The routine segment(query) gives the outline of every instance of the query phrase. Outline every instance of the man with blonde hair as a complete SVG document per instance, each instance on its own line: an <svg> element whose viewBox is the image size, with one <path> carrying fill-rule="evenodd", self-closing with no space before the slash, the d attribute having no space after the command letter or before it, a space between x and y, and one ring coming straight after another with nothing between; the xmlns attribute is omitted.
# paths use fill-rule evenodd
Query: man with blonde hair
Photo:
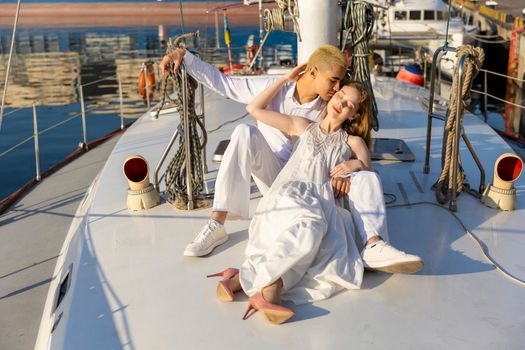
<svg viewBox="0 0 525 350"><path fill-rule="evenodd" d="M221 162L215 184L215 193L211 218L184 251L185 256L203 256L208 254L217 246L226 242L228 238L224 225L227 215L232 214L239 217L249 217L249 204L251 181L252 176L263 196L292 154L292 137L259 121L257 127L243 123L236 127ZM365 266L392 272L413 272L407 265L413 265L414 261L421 261L418 257L401 252L385 242L388 237L382 188L378 176L372 172L359 172L352 179L352 191L348 179L333 179L334 195L338 197L349 193L350 208L354 215L357 229L363 240ZM289 82L276 96L268 108L284 114L304 117L315 122L322 121L325 104L337 91L348 67L346 58L338 48L330 45L323 45L312 53L306 65L302 65L303 73L296 81ZM214 67L202 61L184 49L179 48L171 54L164 57L161 63L161 70L166 71L171 61L174 71L178 70L182 62L193 77L211 90L238 102L247 104L280 77L232 77L224 75Z"/></svg>

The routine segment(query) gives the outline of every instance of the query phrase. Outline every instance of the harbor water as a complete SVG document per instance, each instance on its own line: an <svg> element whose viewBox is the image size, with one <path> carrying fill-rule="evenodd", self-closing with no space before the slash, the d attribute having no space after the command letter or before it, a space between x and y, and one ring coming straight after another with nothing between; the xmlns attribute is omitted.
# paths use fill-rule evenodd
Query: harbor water
<svg viewBox="0 0 525 350"><path fill-rule="evenodd" d="M221 22L217 33L211 16L206 29L187 18L184 30L181 23L174 25L117 26L69 27L18 27L4 116L0 132L0 200L12 193L36 176L35 154L33 136L33 104L35 104L39 131L44 131L39 137L41 173L54 165L76 149L83 138L81 111L81 93L85 103L87 143L121 127L118 78L122 86L124 124L130 123L147 109L147 101L140 96L138 86L139 73L143 63L149 60L158 63L166 49L166 39L187 32L199 29L201 33L200 39L187 42L188 46L212 63L224 66L228 63ZM294 57L297 49L295 33L273 32L268 38L263 53L266 63L278 62L279 58ZM246 44L251 34L257 44L259 40L258 18L254 17L250 25L230 26L234 62L246 60ZM12 28L0 28L0 82L2 91L11 38ZM489 99L487 122L496 129L505 132L504 103ZM490 45L485 47L487 56L486 67L499 72L502 68L502 56L505 52L505 46ZM489 93L505 98L505 79L489 77ZM474 95L470 109L481 118L485 118L482 96ZM524 150L518 141L511 145L522 155ZM157 89L154 93L151 103L156 103L161 96ZM477 89L483 89L481 85L482 78L476 79ZM155 67L157 83L160 79L161 73ZM210 8L214 7L213 1L205 1ZM46 2L41 0L27 1L27 3ZM517 137L523 137L523 130L519 130Z"/></svg>
<svg viewBox="0 0 525 350"><path fill-rule="evenodd" d="M87 143L121 127L117 73L122 83L124 124L131 122L145 112L148 103L139 94L138 81L142 64L147 61L159 62L165 50L165 43L159 35L159 27L98 28L19 28L16 35L15 53L12 64L2 128L0 132L0 199L4 198L35 177L36 171L33 135L33 102L36 106L39 132L45 130L61 122L65 123L39 135L41 173L55 164L77 148L83 137L79 85L83 85L83 97L85 102L86 116ZM225 42L216 50L214 27L202 32L198 42L187 44L213 63L225 65ZM268 39L264 51L267 61L274 59L284 50L293 56L296 50L295 33L273 33ZM231 28L233 60L238 61L244 58L246 41L251 34L258 40L259 28L254 25L247 27ZM2 90L9 49L11 29L0 29L0 77ZM181 27L162 28L166 37L174 37L182 33ZM155 104L160 99L160 92L156 90L150 103ZM156 81L160 81L160 74L156 66ZM194 31L189 22L185 31ZM13 150L8 150L26 140L23 144Z"/></svg>

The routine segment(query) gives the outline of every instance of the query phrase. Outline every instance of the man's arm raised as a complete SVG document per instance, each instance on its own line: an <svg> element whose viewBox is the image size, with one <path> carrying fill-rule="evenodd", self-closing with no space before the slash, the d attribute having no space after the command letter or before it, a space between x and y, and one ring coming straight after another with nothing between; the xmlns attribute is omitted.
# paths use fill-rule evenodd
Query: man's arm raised
<svg viewBox="0 0 525 350"><path fill-rule="evenodd" d="M278 78L260 77L252 77L248 78L227 76L211 65L201 60L185 49L181 48L177 48L173 53L164 56L159 66L163 72L168 72L170 65L170 61L173 65L173 71L177 71L182 63L184 62L189 73L198 81L210 89L226 97L238 102L246 104L252 101L261 92Z"/></svg>
<svg viewBox="0 0 525 350"><path fill-rule="evenodd" d="M310 122L305 118L287 115L266 109L267 107L278 92L288 83L297 79L301 72L304 71L305 65L302 65L295 68L285 76L276 81L261 93L251 102L247 105L246 110L254 117L258 120L268 125L278 129L290 135L300 135L305 129Z"/></svg>

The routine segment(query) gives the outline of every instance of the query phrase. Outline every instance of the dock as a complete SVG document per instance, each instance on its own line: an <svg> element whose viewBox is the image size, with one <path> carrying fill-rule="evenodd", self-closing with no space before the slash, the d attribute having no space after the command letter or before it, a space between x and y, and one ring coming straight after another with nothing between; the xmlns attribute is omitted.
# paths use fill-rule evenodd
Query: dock
<svg viewBox="0 0 525 350"><path fill-rule="evenodd" d="M496 6L487 6L484 2L465 0L451 0L454 7L460 10L468 24L476 25L481 32L494 32L502 38L506 40L511 40L512 31L515 29L524 29L523 20L525 5L522 0L498 0Z"/></svg>

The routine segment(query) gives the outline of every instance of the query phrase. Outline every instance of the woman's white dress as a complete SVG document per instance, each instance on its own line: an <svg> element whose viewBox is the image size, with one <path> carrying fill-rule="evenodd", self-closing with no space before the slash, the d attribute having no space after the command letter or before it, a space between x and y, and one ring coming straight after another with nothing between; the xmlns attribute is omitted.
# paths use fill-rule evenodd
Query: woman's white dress
<svg viewBox="0 0 525 350"><path fill-rule="evenodd" d="M329 173L334 166L350 158L352 152L347 143L347 133L342 130L329 134L322 133L318 123L311 123L296 143L292 156L278 176L267 193L261 200L251 223L245 261L240 268L240 280L244 291L250 296L278 279L283 278L283 299L299 304L324 299L343 289L359 289L361 284L363 273L363 264L356 244L352 218L350 212L337 205L334 198Z"/></svg>

